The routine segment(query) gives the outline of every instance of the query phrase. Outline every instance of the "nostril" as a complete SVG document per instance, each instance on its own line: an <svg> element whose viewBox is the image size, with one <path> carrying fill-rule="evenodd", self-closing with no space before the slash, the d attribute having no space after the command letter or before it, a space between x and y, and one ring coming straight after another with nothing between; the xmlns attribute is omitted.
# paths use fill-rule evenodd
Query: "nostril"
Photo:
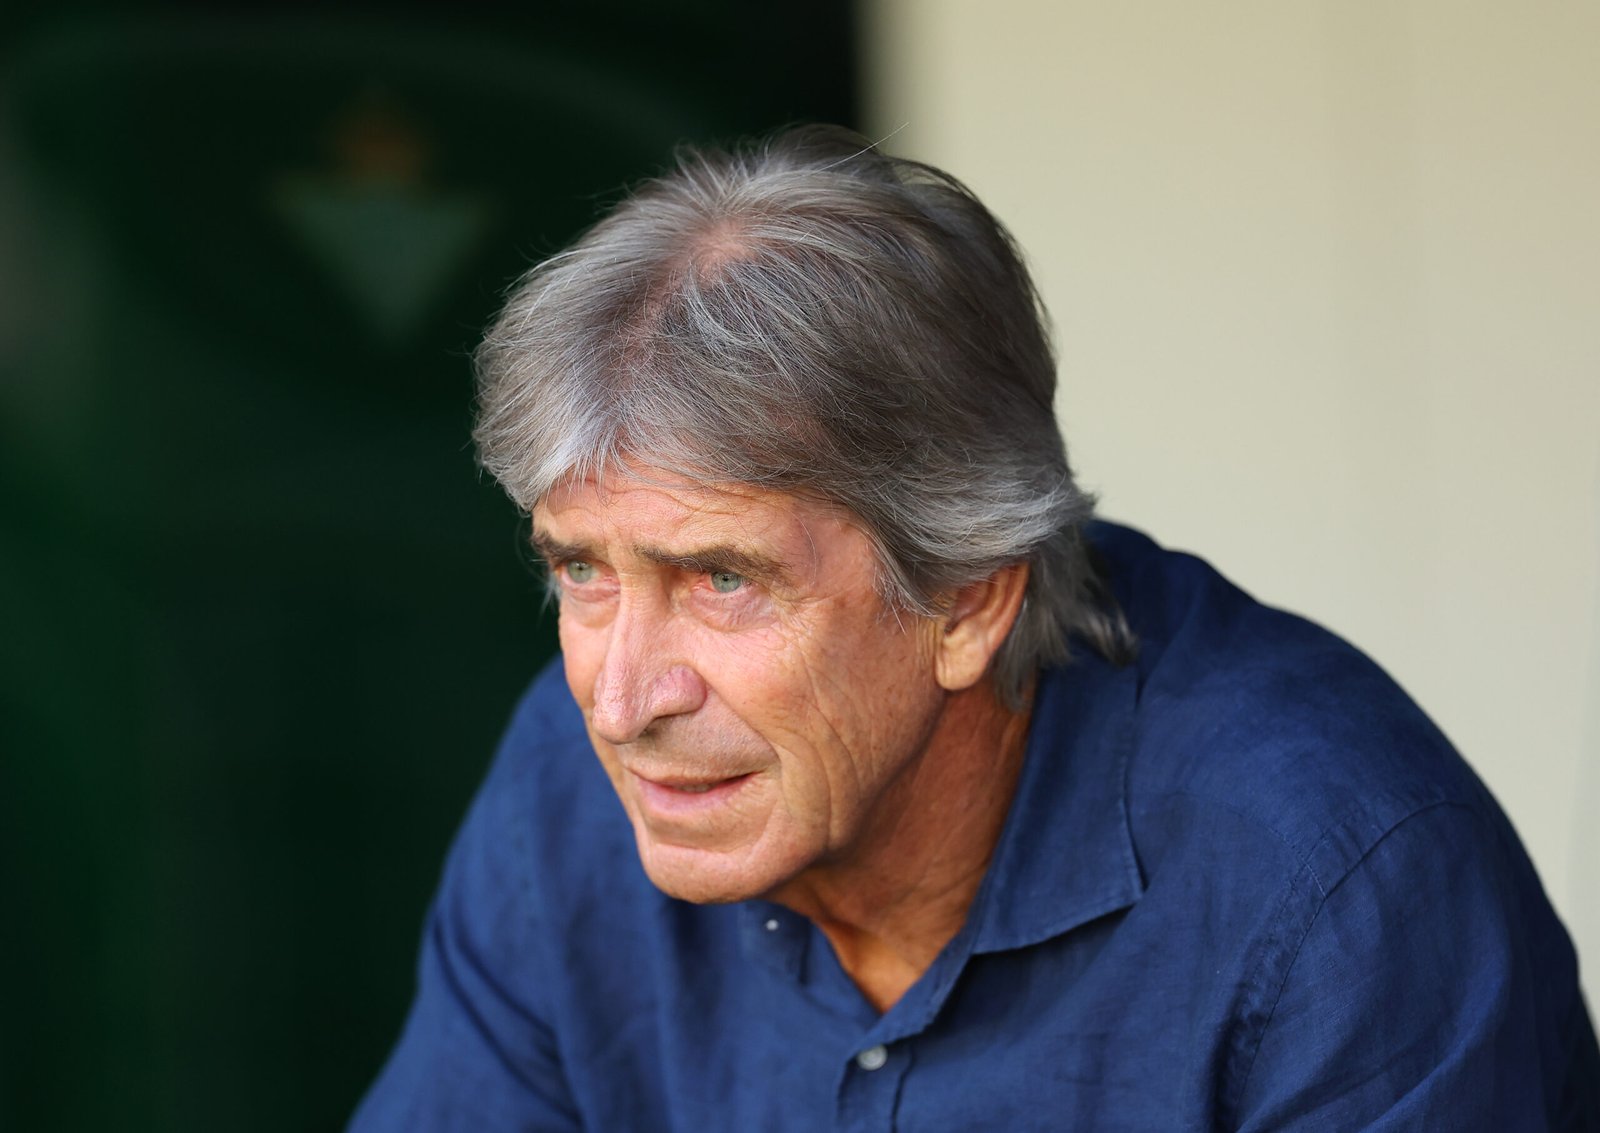
<svg viewBox="0 0 1600 1133"><path fill-rule="evenodd" d="M657 718L690 713L698 709L704 702L706 695L706 686L697 672L685 665L676 665L664 674L656 686L652 700L652 715Z"/></svg>
<svg viewBox="0 0 1600 1133"><path fill-rule="evenodd" d="M692 668L678 663L651 678L639 679L631 674L604 669L596 680L590 724L601 737L611 744L627 744L639 738L658 720L694 712L706 701L706 687L704 681Z"/></svg>

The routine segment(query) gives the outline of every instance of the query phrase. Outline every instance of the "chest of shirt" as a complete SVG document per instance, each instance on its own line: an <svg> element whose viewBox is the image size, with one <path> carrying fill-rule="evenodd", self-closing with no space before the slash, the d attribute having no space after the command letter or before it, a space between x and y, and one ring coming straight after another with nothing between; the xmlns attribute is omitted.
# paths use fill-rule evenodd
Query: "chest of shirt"
<svg viewBox="0 0 1600 1133"><path fill-rule="evenodd" d="M851 986L819 933L805 921L767 908L697 909L669 904L659 912L663 923L612 936L619 948L578 958L556 1000L563 1066L587 1127L597 1129L734 1130L1213 1129L1221 1090L1226 1090L1251 992L1240 966L1218 965L1215 954L1246 955L1248 947L1215 938L1223 932L1246 936L1258 929L1237 919L1212 934L1220 953L1202 956L1157 919L1124 910L1028 948L964 955L960 938L898 1006L879 1017ZM613 999L594 990L623 970L632 974L629 994Z"/></svg>

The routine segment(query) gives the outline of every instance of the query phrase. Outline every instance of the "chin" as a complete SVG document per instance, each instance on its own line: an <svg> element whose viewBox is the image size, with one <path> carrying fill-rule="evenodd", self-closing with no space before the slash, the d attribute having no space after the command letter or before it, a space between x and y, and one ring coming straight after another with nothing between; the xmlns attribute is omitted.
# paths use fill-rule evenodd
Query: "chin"
<svg viewBox="0 0 1600 1133"><path fill-rule="evenodd" d="M724 904L760 898L781 885L788 877L779 871L759 868L758 864L743 860L737 852L714 852L654 843L641 839L638 847L643 867L651 882L667 896L695 904Z"/></svg>

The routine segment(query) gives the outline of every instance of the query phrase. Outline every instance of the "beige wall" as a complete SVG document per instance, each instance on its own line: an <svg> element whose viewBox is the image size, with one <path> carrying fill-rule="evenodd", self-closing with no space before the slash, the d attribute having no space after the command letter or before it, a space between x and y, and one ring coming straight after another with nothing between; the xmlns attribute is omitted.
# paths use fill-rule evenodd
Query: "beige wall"
<svg viewBox="0 0 1600 1133"><path fill-rule="evenodd" d="M944 165L968 181L1012 227L1029 254L1057 323L1062 382L1058 407L1076 464L1111 516L1146 528L1170 545L1198 550L1260 597L1312 615L1367 648L1438 719L1512 814L1582 952L1587 986L1600 990L1600 201L1600 6L1591 2L1494 4L1455 0L1337 0L1134 4L1031 0L874 0L865 16L870 129L896 151Z"/></svg>

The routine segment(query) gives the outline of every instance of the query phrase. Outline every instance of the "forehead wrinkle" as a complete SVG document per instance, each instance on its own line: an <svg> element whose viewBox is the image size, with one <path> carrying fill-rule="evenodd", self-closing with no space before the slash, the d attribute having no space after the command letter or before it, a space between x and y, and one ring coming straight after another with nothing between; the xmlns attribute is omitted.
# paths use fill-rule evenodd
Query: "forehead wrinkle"
<svg viewBox="0 0 1600 1133"><path fill-rule="evenodd" d="M532 530L530 539L536 550L547 559L555 561L577 558L592 557L593 549L587 544L570 542L559 539L535 526Z"/></svg>
<svg viewBox="0 0 1600 1133"><path fill-rule="evenodd" d="M660 565L696 573L732 572L759 581L787 586L793 583L793 574L789 567L776 558L729 544L715 544L678 551L674 551L648 544L634 543L627 548L633 556ZM535 527L530 538L538 552L551 562L603 557L588 543L563 541Z"/></svg>
<svg viewBox="0 0 1600 1133"><path fill-rule="evenodd" d="M859 530L859 524L828 501L743 485L657 483L628 477L620 483L610 479L576 481L548 495L533 509L532 540L538 551L553 559L604 557L624 549L611 546L615 538L631 556L661 565L703 573L725 570L792 588L815 576L824 556L815 523L839 523ZM629 531L610 527L609 518L617 514L613 495L638 489L660 492L671 503L661 520L672 533L651 541L626 542ZM571 509L560 504L550 509L553 496L586 486L598 494L598 509L579 503L580 531L593 518L609 530L594 541L576 533L572 540L559 538L548 529L568 526L562 516Z"/></svg>

